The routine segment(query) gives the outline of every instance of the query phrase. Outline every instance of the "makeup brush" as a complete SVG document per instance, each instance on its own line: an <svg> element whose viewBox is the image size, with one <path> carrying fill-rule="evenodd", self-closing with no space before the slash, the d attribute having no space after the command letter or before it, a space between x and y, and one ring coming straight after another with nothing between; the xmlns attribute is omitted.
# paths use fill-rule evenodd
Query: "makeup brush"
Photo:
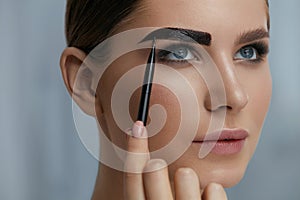
<svg viewBox="0 0 300 200"><path fill-rule="evenodd" d="M142 90L139 107L138 115L137 120L143 122L144 126L146 126L148 113L150 99L152 86L153 79L155 67L155 56L156 44L156 40L154 37L152 48L150 54L148 58L147 65L145 71L143 85Z"/></svg>

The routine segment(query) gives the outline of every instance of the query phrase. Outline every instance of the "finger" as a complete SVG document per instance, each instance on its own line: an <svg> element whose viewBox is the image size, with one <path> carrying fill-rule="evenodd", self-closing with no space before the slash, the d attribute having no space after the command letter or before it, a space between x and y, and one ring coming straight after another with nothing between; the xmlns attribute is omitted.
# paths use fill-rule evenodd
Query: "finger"
<svg viewBox="0 0 300 200"><path fill-rule="evenodd" d="M199 180L197 174L192 169L188 168L181 168L176 171L174 179L175 193L176 200L187 200L185 199L192 200L197 200L201 199L201 195L200 191Z"/></svg>
<svg viewBox="0 0 300 200"><path fill-rule="evenodd" d="M159 159L155 159L148 161L148 162L144 170L145 172L143 176L144 180L144 186L147 199L148 200L171 200L173 199L168 173L167 163L163 160Z"/></svg>
<svg viewBox="0 0 300 200"><path fill-rule="evenodd" d="M203 193L203 200L227 200L227 196L225 191L222 185L215 183L210 183L205 189Z"/></svg>
<svg viewBox="0 0 300 200"><path fill-rule="evenodd" d="M143 185L142 173L146 163L149 159L149 154L147 136L147 131L142 122L138 121L133 126L131 133L132 136L128 136L127 139L128 146L127 149L128 150L126 159L124 167L125 172L124 183L124 193L125 199L130 200L144 200L145 198L144 192Z"/></svg>

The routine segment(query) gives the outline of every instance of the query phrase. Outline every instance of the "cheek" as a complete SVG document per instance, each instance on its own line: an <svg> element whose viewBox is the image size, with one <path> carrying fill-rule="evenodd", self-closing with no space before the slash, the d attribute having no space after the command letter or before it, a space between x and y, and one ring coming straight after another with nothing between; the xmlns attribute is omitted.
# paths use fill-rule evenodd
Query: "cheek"
<svg viewBox="0 0 300 200"><path fill-rule="evenodd" d="M128 116L128 112L125 113L116 111L116 106L112 106L114 101L114 105L120 105L128 111L129 107L128 102L130 100L127 96L127 93L131 93L131 90L129 91L131 83L121 84L119 82L124 76L128 76L128 72L132 69L145 63L145 58L142 56L146 53L142 51L137 51L128 53L115 60L103 73L98 83L97 90L97 97L98 101L96 107L96 108L101 107L103 111L97 110L97 115L98 121L100 125L106 127L105 133L113 143L120 147L124 149L126 148L126 141L125 134L118 125L123 124L122 129L125 130L132 126L132 122L127 123L130 119L130 116ZM125 95L115 92L118 87L124 94ZM135 121L137 113L131 115L132 120ZM117 93L120 94L121 98L117 98L113 95ZM139 78L138 82L142 84L142 74ZM97 78L99 72L95 72L95 82ZM105 120L101 124L101 118L105 118ZM118 119L122 120L117 120L115 115L118 115ZM132 77L129 72L130 79ZM137 76L133 76L134 78Z"/></svg>
<svg viewBox="0 0 300 200"><path fill-rule="evenodd" d="M249 98L249 108L253 119L256 120L257 128L261 129L268 110L271 98L272 92L272 83L271 76L269 71L269 67L265 67L265 68L252 79L254 79L251 84L248 84Z"/></svg>
<svg viewBox="0 0 300 200"><path fill-rule="evenodd" d="M181 113L180 104L176 96L172 91L165 87L157 84L152 84L152 91L149 106L149 112L147 122L147 129L149 136L149 148L150 152L158 150L162 148L172 140L176 133L179 128L181 117ZM132 120L135 122L138 111L141 91L141 87L135 91L130 100L129 110ZM161 105L159 106L160 111L152 109L154 108L152 107L157 105ZM164 124L156 124L160 122L158 121L165 122ZM161 114L164 112L165 116ZM156 128L160 127L159 130ZM164 109L164 111L161 110Z"/></svg>
<svg viewBox="0 0 300 200"><path fill-rule="evenodd" d="M261 132L264 122L269 106L272 93L272 84L271 77L268 66L261 66L255 71L248 71L248 75L243 76L243 85L248 94L249 100L248 104L243 113L242 112L241 123L246 125L250 132L249 142L248 149L248 155L249 161L255 151Z"/></svg>

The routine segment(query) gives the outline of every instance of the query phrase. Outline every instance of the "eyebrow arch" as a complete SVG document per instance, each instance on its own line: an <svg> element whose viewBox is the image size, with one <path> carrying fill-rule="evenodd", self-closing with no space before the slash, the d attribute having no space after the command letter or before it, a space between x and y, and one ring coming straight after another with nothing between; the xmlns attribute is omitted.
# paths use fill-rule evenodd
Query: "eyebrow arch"
<svg viewBox="0 0 300 200"><path fill-rule="evenodd" d="M148 40L152 41L154 37L157 39L180 40L181 41L190 42L194 42L198 43L202 45L210 46L212 38L210 34L206 32L198 31L188 29L178 28L169 27L165 28L161 28L149 33L145 38L141 40L141 42L150 41Z"/></svg>
<svg viewBox="0 0 300 200"><path fill-rule="evenodd" d="M238 45L248 43L257 40L267 38L271 37L270 36L268 31L267 31L263 28L259 28L254 30L245 32L241 34L235 42L235 45Z"/></svg>

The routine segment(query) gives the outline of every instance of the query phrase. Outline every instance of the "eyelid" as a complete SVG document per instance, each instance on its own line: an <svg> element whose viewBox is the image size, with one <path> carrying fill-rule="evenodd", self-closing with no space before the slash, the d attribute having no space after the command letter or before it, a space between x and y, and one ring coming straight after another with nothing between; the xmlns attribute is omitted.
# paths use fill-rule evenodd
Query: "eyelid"
<svg viewBox="0 0 300 200"><path fill-rule="evenodd" d="M255 59L235 59L235 58L233 59L239 62L253 64L257 64L265 60L265 57L268 55L269 51L269 43L261 40L259 41L255 41L251 43L244 45L237 50L234 55L234 58L241 50L242 49L247 47L251 47L255 49L257 58Z"/></svg>
<svg viewBox="0 0 300 200"><path fill-rule="evenodd" d="M235 55L242 49L248 47L253 47L255 49L259 56L264 56L268 54L269 52L269 44L263 41L258 41L244 45L237 50L234 54Z"/></svg>
<svg viewBox="0 0 300 200"><path fill-rule="evenodd" d="M168 46L161 48L163 47L157 48L157 53L158 51L157 56L161 58L160 53L164 53L168 52L171 53L175 53L175 50L179 48L185 48L189 50L194 56L197 60L201 60L202 58L201 53L199 51L198 52L194 46L184 42L180 42L182 43L178 43L167 45ZM185 60L188 61L190 60Z"/></svg>
<svg viewBox="0 0 300 200"><path fill-rule="evenodd" d="M267 54L269 53L269 43L263 40L259 40L257 41L253 41L253 42L241 45L239 49L238 47L237 53L240 49L247 47L252 46L250 47L259 48L260 50L264 50L264 53Z"/></svg>
<svg viewBox="0 0 300 200"><path fill-rule="evenodd" d="M255 60L260 57L260 55L255 47L251 46L247 46L240 48L235 54L234 56L236 60ZM247 48L252 48L254 50L254 54L252 54L256 56L257 57L253 59L249 58L243 58L242 55L241 50L244 49ZM239 55L239 56L236 55L240 54Z"/></svg>

